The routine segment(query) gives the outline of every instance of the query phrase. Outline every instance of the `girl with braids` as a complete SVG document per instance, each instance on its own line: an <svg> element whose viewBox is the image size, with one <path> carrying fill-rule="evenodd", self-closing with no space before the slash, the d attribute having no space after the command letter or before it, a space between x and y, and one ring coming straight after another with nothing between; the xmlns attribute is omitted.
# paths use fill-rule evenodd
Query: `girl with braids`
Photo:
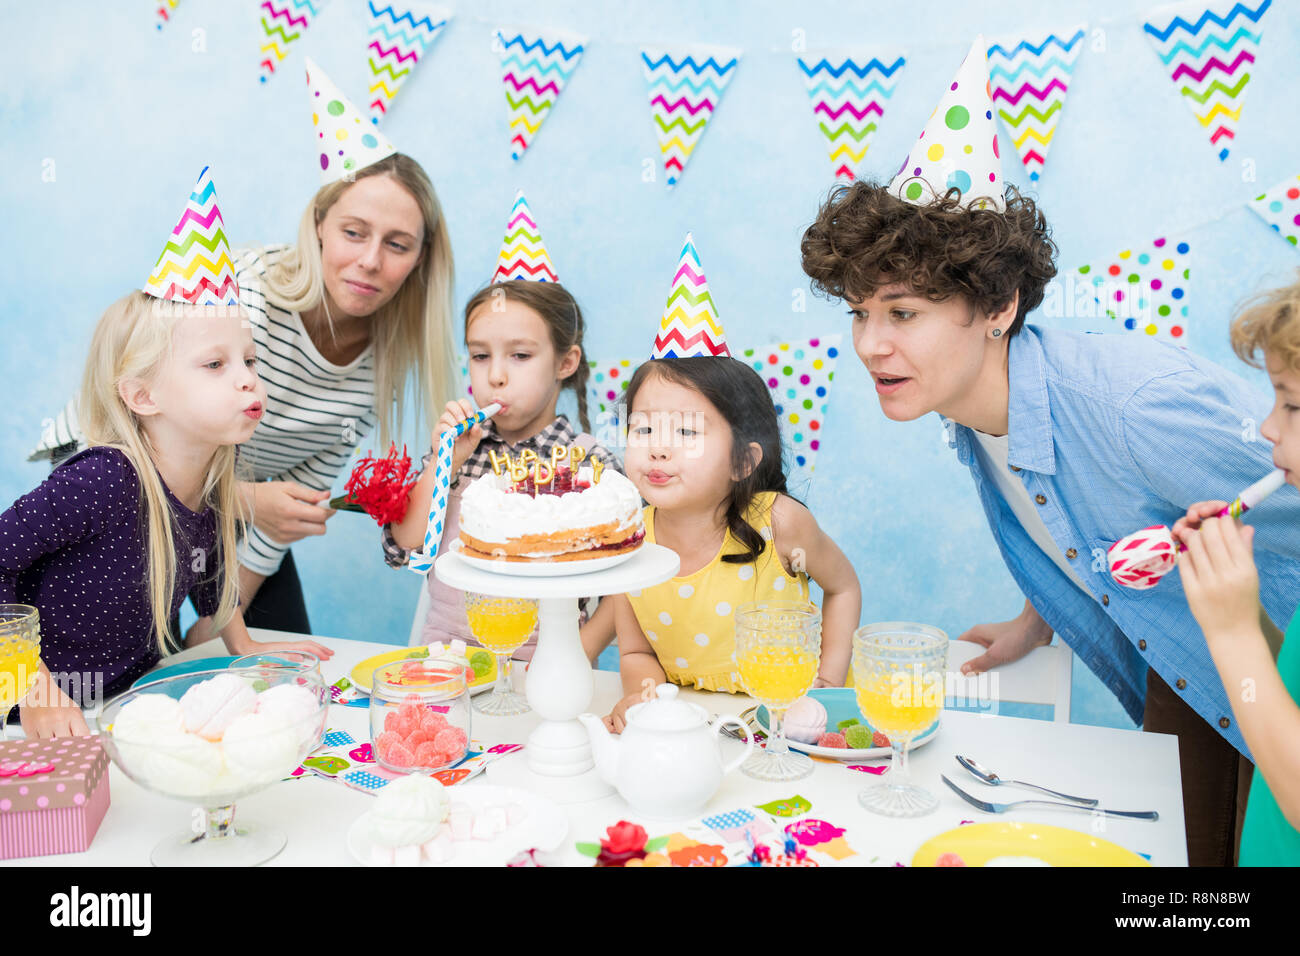
<svg viewBox="0 0 1300 956"><path fill-rule="evenodd" d="M622 732L625 709L638 701L645 677L709 690L735 692L743 691L734 663L734 610L742 603L769 599L807 600L810 577L823 591L823 633L820 671L815 686L843 685L861 605L860 585L850 562L803 505L787 495L777 415L766 384L747 364L724 356L659 358L640 365L626 390L628 441L626 472L648 504L644 514L647 540L672 549L681 557L679 576L657 586L610 599L619 641L624 697L605 720L612 731Z"/></svg>
<svg viewBox="0 0 1300 956"><path fill-rule="evenodd" d="M493 418L460 437L453 446L453 474L440 553L459 535L460 496L468 484L491 469L491 452L517 457L529 448L545 461L554 445L580 446L607 466L622 471L619 460L592 437L587 413L586 382L589 371L582 348L583 316L573 296L557 282L513 279L482 288L465 306L465 342L468 352L472 394L483 407L496 401L502 408ZM406 564L410 551L421 548L433 486L435 453L441 434L472 414L475 408L467 398L449 402L432 435L432 450L423 458L424 471L411 493L404 520L382 527L386 560L394 567ZM427 578L431 601L421 641L460 639L477 646L469 630L462 592L440 582L432 572ZM593 660L613 637L611 612L597 612L582 628L584 648ZM582 433L555 409L562 389L572 388L577 398ZM514 656L531 660L535 637Z"/></svg>

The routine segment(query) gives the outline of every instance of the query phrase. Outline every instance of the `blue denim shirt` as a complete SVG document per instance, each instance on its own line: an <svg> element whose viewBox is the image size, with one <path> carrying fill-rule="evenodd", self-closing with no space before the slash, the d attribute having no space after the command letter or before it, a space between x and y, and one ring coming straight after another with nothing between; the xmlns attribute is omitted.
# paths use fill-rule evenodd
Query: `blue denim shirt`
<svg viewBox="0 0 1300 956"><path fill-rule="evenodd" d="M1087 588L1085 595L1029 537L985 471L970 429L945 419L952 447L970 470L993 535L1018 586L1043 619L1118 698L1135 723L1143 720L1146 668L1151 667L1239 751L1250 757L1200 628L1189 610L1176 569L1151 590L1137 591L1118 585L1109 574L1106 550L1121 537L1150 525L1172 525L1195 501L1229 500L1272 468L1270 444L1256 434L1273 402L1234 374L1190 352L1128 335L1079 333L1026 326L1009 342L1009 461L1038 507L1049 533ZM1273 622L1287 622L1300 603L1300 494L1286 485L1245 517L1255 527L1254 552L1260 578L1262 604Z"/></svg>

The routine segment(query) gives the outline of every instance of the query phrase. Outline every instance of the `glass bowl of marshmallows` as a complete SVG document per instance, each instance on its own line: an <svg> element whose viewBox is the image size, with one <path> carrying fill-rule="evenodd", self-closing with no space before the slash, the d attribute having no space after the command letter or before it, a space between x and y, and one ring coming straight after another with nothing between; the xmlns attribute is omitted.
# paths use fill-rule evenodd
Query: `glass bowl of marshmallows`
<svg viewBox="0 0 1300 956"><path fill-rule="evenodd" d="M194 672L147 684L115 699L99 716L99 730L108 755L129 778L152 792L183 801L202 809L188 830L167 838L152 850L151 861L158 866L246 866L266 861L281 851L287 840L281 831L234 819L236 801L289 776L320 743L330 701L329 689L318 675L270 667L249 667L244 669Z"/></svg>

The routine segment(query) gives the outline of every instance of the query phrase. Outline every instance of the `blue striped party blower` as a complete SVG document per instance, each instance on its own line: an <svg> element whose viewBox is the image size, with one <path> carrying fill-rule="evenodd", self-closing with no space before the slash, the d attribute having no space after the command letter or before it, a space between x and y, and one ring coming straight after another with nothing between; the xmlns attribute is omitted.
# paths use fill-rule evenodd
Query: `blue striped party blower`
<svg viewBox="0 0 1300 956"><path fill-rule="evenodd" d="M491 403L440 436L435 469L434 485L422 551L410 553L408 568L422 575L427 575L433 567L442 536L452 474L452 449L455 441L469 430L487 420L501 410L500 403Z"/></svg>

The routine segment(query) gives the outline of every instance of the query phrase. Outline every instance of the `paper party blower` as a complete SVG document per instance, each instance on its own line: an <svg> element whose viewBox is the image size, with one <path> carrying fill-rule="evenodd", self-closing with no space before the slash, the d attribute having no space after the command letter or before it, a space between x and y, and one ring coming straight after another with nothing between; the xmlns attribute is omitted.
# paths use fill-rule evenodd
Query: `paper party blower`
<svg viewBox="0 0 1300 956"><path fill-rule="evenodd" d="M259 7L261 12L260 21L264 37L260 50L263 58L260 63L260 83L266 83L289 53L289 48L311 24L328 0L264 0Z"/></svg>
<svg viewBox="0 0 1300 956"><path fill-rule="evenodd" d="M143 288L144 292L159 299L198 305L239 306L239 290L222 217L208 167L204 167L180 217Z"/></svg>
<svg viewBox="0 0 1300 956"><path fill-rule="evenodd" d="M1120 539L1108 551L1109 567L1113 578L1120 584L1131 589L1144 590L1155 586L1176 564L1177 553L1186 549L1174 539L1168 526L1158 525L1146 528ZM1236 499L1218 512L1217 517L1239 518L1285 484L1285 471L1276 469L1244 490Z"/></svg>
<svg viewBox="0 0 1300 956"><path fill-rule="evenodd" d="M1173 82L1218 151L1219 160L1226 160L1241 116L1245 90L1251 78L1261 37L1260 21L1273 0L1240 1L1236 0L1216 0L1212 3L1192 1L1158 8L1144 25L1144 31Z"/></svg>
<svg viewBox="0 0 1300 956"><path fill-rule="evenodd" d="M681 252L654 347L652 359L719 356L730 357L725 337L692 236L688 234Z"/></svg>
<svg viewBox="0 0 1300 956"><path fill-rule="evenodd" d="M453 16L452 11L443 6L413 2L385 3L381 0L368 0L368 64L371 75L369 91L369 107L371 122L377 126L390 109L393 99Z"/></svg>
<svg viewBox="0 0 1300 956"><path fill-rule="evenodd" d="M509 216L492 284L518 279L524 280L559 282L533 214L521 189L517 194Z"/></svg>
<svg viewBox="0 0 1300 956"><path fill-rule="evenodd" d="M363 119L363 114L341 91L310 57L306 57L307 79L321 172L321 184L325 185L354 175L360 170L396 153L396 148Z"/></svg>
<svg viewBox="0 0 1300 956"><path fill-rule="evenodd" d="M906 160L890 184L890 191L906 201L924 205L953 188L959 190L962 206L1005 210L1004 185L995 122L989 93L986 46L982 36L978 36Z"/></svg>

